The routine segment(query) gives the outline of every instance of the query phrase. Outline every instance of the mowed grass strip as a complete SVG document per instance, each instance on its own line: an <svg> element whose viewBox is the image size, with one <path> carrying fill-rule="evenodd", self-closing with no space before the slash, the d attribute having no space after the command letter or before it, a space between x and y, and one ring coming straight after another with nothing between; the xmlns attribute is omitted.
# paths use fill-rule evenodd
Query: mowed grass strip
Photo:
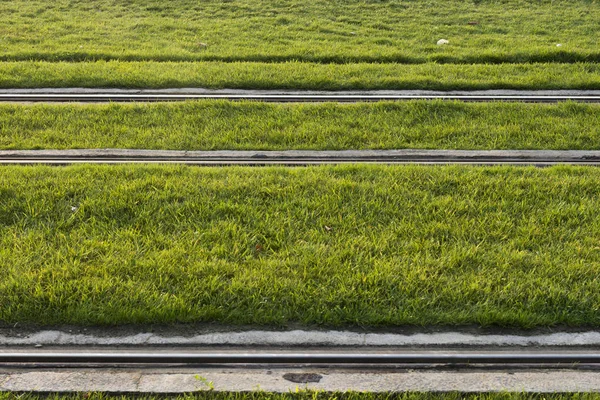
<svg viewBox="0 0 600 400"><path fill-rule="evenodd" d="M384 149L407 148L457 149L600 149L600 105L575 103L547 104L497 103L481 104L435 101L390 102L350 104L270 104L254 102L199 101L195 102L149 104L53 105L0 105L0 149L131 148L189 150L244 149L253 150L320 149Z"/></svg>
<svg viewBox="0 0 600 400"><path fill-rule="evenodd" d="M559 325L600 327L600 169L580 167L555 168L367 166L289 168L132 166L14 167L3 167L0 176L0 320L5 323L68 324L152 324L209 322L277 326L289 324L340 326L443 325L468 324L532 327Z"/></svg>
<svg viewBox="0 0 600 400"><path fill-rule="evenodd" d="M544 393L512 393L508 392L496 393L476 393L472 394L452 393L433 393L419 392L397 393L349 392L335 392L331 393L322 391L301 390L291 393L272 393L264 391L244 392L220 392L208 390L194 393L168 397L174 400L596 400L600 399L600 395L596 393L568 393L564 394ZM113 395L101 393L57 394L38 395L30 393L20 393L2 392L0 396L0 400L130 400L163 400L166 396L148 395ZM210 386L210 382L206 382L207 388ZM198 377L199 381L202 381L202 377Z"/></svg>
<svg viewBox="0 0 600 400"><path fill-rule="evenodd" d="M295 60L321 62L386 62L419 63L428 61L462 63L595 62L600 60L597 44L600 2L596 0L501 0L458 1L452 0L384 1L342 0L323 1L315 0L209 0L200 2L193 0L141 0L129 1L13 0L0 2L0 24L3 28L0 44L2 61L35 60L60 61L112 60L135 61L256 61L275 62ZM444 37L450 44L438 46L437 41Z"/></svg>
<svg viewBox="0 0 600 400"><path fill-rule="evenodd" d="M0 88L79 87L167 88L192 87L218 88L319 90L384 89L474 90L479 89L600 89L600 64L590 63L561 64L556 63L506 64L440 64L436 63L416 64L381 63L327 64L300 62L271 63L257 62L137 62L113 61L79 62L38 62L0 62Z"/></svg>

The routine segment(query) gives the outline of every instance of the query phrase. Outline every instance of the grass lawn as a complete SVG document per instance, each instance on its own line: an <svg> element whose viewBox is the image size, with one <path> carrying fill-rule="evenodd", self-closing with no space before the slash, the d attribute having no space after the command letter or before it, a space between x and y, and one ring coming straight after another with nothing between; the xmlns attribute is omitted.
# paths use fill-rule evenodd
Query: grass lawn
<svg viewBox="0 0 600 400"><path fill-rule="evenodd" d="M404 1L400 0L277 0L208 0L200 2L195 0L132 0L128 1L110 0L76 1L70 0L13 0L0 2L1 61L34 60L65 61L107 60L206 61L254 61L373 62L421 63L428 61L451 63L600 62L597 40L599 31L600 2L596 0L473 0L469 1L439 0ZM439 46L435 43L442 38L449 40L449 45Z"/></svg>
<svg viewBox="0 0 600 400"><path fill-rule="evenodd" d="M135 324L212 321L224 324L358 326L440 325L469 324L532 327L557 325L600 327L600 169L580 167L532 168L383 166L356 166L284 168L133 166L5 167L0 175L0 321L43 324Z"/></svg>
<svg viewBox="0 0 600 400"><path fill-rule="evenodd" d="M107 0L78 1L72 0L13 0L0 2L0 87L209 87L317 89L480 89L485 88L554 89L559 88L600 89L598 63L600 59L597 43L600 0L418 0L335 0L326 2L314 0L171 0L137 0L129 1ZM440 46L435 43L442 38L449 40L449 44Z"/></svg>
<svg viewBox="0 0 600 400"><path fill-rule="evenodd" d="M376 89L428 89L441 90L464 89L600 89L600 64L592 63L563 64L559 63L493 64L440 64L436 63L416 64L381 63L327 64L303 62L267 63L263 62L137 62L117 61L73 62L38 62L0 62L0 88L71 87L123 87L146 88L191 87L221 88L325 90Z"/></svg>
<svg viewBox="0 0 600 400"><path fill-rule="evenodd" d="M596 400L600 399L600 395L595 393L571 394L538 394L516 393L477 393L471 394L449 393L373 393L361 392L329 393L313 391L301 391L297 393L276 393L260 392L234 393L204 392L168 397L177 400ZM47 395L0 393L0 400L130 400L164 400L166 396L146 395L109 395L97 393L90 393L70 395Z"/></svg>
<svg viewBox="0 0 600 400"><path fill-rule="evenodd" d="M350 104L272 104L252 102L199 101L180 103L77 105L0 105L0 149L131 148L197 150L224 149L379 149L412 148L469 149L600 149L600 105L569 103L553 105L513 103L493 103L481 104L435 101L394 102Z"/></svg>

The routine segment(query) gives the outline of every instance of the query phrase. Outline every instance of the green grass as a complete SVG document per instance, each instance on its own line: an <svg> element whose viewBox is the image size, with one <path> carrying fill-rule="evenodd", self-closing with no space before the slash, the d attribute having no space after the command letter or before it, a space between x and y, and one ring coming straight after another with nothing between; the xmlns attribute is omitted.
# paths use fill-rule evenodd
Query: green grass
<svg viewBox="0 0 600 400"><path fill-rule="evenodd" d="M405 148L479 149L600 149L600 106L571 103L552 105L512 103L473 104L454 102L432 101L367 103L357 104L270 104L251 102L202 101L198 102L151 104L61 105L0 105L0 149L131 148L197 150L224 149L382 149Z"/></svg>
<svg viewBox="0 0 600 400"><path fill-rule="evenodd" d="M470 324L533 327L557 325L600 327L600 169L579 167L536 168L356 166L295 168L205 168L154 166L74 166L61 168L41 167L3 167L0 176L0 320L6 323L67 324L85 325L214 322L225 324L359 326L440 325Z"/></svg>
<svg viewBox="0 0 600 400"><path fill-rule="evenodd" d="M98 0L88 1L66 0L14 0L0 2L1 61L34 60L63 61L109 60L204 61L254 61L277 62L295 60L317 62L386 62L419 63L428 61L460 63L593 62L600 61L597 43L600 2L596 0L426 0L412 1L390 0L227 0L173 0L166 3L162 0ZM435 45L439 38L449 39L450 45Z"/></svg>
<svg viewBox="0 0 600 400"><path fill-rule="evenodd" d="M15 0L0 2L0 87L204 87L322 89L476 89L499 88L532 89L600 89L598 65L600 58L597 43L600 0L418 0L338 0L325 2L314 0L210 0L199 2L192 0L139 0L131 1L109 0L78 1L74 0ZM450 45L436 46L439 38L449 39Z"/></svg>
<svg viewBox="0 0 600 400"><path fill-rule="evenodd" d="M330 393L314 391L301 391L297 393L271 393L258 391L242 393L204 392L176 396L170 395L111 395L96 393L91 393L68 395L61 394L47 395L0 393L0 400L127 400L131 399L140 400L161 400L169 398L179 400L596 400L600 399L600 395L595 393L573 394L486 393L465 394L457 393L374 393L358 392Z"/></svg>
<svg viewBox="0 0 600 400"><path fill-rule="evenodd" d="M392 64L368 63L346 64L326 64L299 62L273 63L249 62L134 62L113 61L80 62L0 62L0 88L66 87L124 87L147 88L190 87L263 89L318 89L322 90L377 89L431 89L440 90L463 89L600 89L600 65L593 63L562 64L556 63L510 64Z"/></svg>

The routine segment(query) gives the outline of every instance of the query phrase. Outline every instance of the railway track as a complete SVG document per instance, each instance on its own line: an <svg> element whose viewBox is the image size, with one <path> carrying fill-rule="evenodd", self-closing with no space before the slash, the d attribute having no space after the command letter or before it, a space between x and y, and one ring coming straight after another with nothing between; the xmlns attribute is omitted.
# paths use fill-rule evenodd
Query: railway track
<svg viewBox="0 0 600 400"><path fill-rule="evenodd" d="M559 355L539 352L535 355L517 354L442 354L414 354L404 357L398 354L365 355L357 358L357 354L313 354L297 353L284 355L206 354L202 357L192 354L184 358L180 355L161 354L109 355L101 358L99 354L86 354L77 359L73 353L68 358L55 354L52 363L48 363L48 358L38 354L33 357L22 355L10 358L11 363L0 362L0 391L35 393L93 392L151 394L183 394L201 391L234 392L243 391L247 392L258 391L288 393L303 390L316 390L326 392L421 392L425 391L446 392L596 392L600 390L600 374L597 354Z"/></svg>
<svg viewBox="0 0 600 400"><path fill-rule="evenodd" d="M311 165L357 163L390 164L422 164L498 165L522 165L547 166L560 164L579 165L600 165L600 151L580 151L576 150L558 151L536 150L497 150L481 151L459 150L359 150L331 151L305 151L299 150L277 151L168 151L109 149L90 150L10 150L0 151L0 164L35 164L64 165L84 163L101 164L126 164L133 163L156 164L179 164L212 166L225 165Z"/></svg>
<svg viewBox="0 0 600 400"><path fill-rule="evenodd" d="M417 366L425 368L444 366L475 367L487 366L498 369L520 367L534 367L538 366L568 368L578 368L584 366L600 366L600 352L591 350L580 351L556 350L485 351L463 350L446 351L432 350L413 351L401 350L394 351L386 350L338 350L328 351L252 350L201 351L192 349L149 350L139 349L135 350L85 351L75 349L69 350L58 349L53 351L0 351L0 364L4 367L30 365L58 366L65 367L77 365L111 366L146 365L162 366L166 365L215 367L236 365L253 366L283 366L298 367L317 366L325 368L331 366L341 367L372 366L380 367Z"/></svg>
<svg viewBox="0 0 600 400"><path fill-rule="evenodd" d="M536 378L540 381L535 390L547 390L552 384L564 391L568 382L578 391L586 387L600 390L600 372L590 376L590 370L600 370L600 351L597 347L579 350L544 348L518 348L489 350L397 349L279 349L247 350L240 348L221 350L215 347L188 349L175 347L154 349L143 347L126 349L82 348L29 349L0 347L0 390L41 391L54 392L63 390L97 391L114 390L119 393L129 391L183 391L196 390L214 377L217 384L236 389L250 376L250 382L243 390L251 390L258 384L272 390L290 390L288 386L281 385L282 380L300 383L317 382L322 377L328 390L400 390L440 389L441 379L450 379L449 390L481 390L512 389L520 392ZM207 165L310 165L356 163L404 164L519 165L546 166L560 164L583 165L600 165L600 151L531 151L508 150L486 151L450 150L279 151L165 151L110 149L84 150L22 150L0 151L0 164L33 164L64 165L84 163L103 164L125 164L129 163ZM59 103L150 102L216 99L237 101L290 102L362 102L418 100L439 100L477 102L511 101L518 102L553 103L568 101L600 103L600 92L560 94L518 93L339 93L335 94L305 93L182 92L116 91L101 93L86 91L75 92L71 91L0 92L0 102L55 102ZM430 374L385 377L373 374L367 378L376 382L369 386L362 370L385 371L423 369L433 370L446 367L464 369L469 368L501 371L490 381L490 374L476 375L472 370L456 377ZM515 380L514 369L538 370L538 375L525 375ZM222 371L229 367L253 370L270 369L266 373ZM205 369L202 380L198 379L198 366ZM144 368L156 368L160 373L145 372ZM316 368L326 372L322 375L311 373ZM121 373L122 367L131 371L131 376ZM114 387L103 386L104 382L116 382ZM176 371L172 367L187 368L187 372ZM43 370L52 371L44 381ZM580 377L563 373L568 369L567 373L582 373ZM292 370L302 372L286 378ZM559 369L554 376L546 369ZM361 372L353 375L346 372L352 369Z"/></svg>
<svg viewBox="0 0 600 400"><path fill-rule="evenodd" d="M208 100L252 101L284 103L319 102L334 102L343 103L389 101L434 100L474 102L509 102L554 103L568 101L595 103L600 103L600 91L458 91L448 92L426 91L347 91L341 92L242 90L171 89L161 90L55 89L30 89L26 90L0 90L0 102L41 102L50 103L54 102L65 103L71 102L88 103L119 102L167 102L193 100Z"/></svg>
<svg viewBox="0 0 600 400"><path fill-rule="evenodd" d="M399 348L314 347L310 348L251 347L158 347L136 346L126 348L106 347L87 348L61 346L49 349L0 348L0 390L52 393L68 392L161 393L188 393L204 390L232 392L239 391L253 391L286 392L308 389L330 392L364 391L375 392L436 391L486 392L493 391L534 392L575 392L600 390L600 350L596 347L558 347L466 348L462 349L424 348L419 349Z"/></svg>

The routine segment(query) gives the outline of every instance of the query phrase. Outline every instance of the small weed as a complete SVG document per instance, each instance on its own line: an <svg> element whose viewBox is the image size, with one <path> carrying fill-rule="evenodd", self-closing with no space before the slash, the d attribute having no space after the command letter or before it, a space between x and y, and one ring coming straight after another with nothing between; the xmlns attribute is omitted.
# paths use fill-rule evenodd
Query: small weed
<svg viewBox="0 0 600 400"><path fill-rule="evenodd" d="M212 381L208 381L208 379L204 377L199 375L195 375L194 378L198 381L204 384L208 389L208 390L213 391L215 387L214 386L214 382Z"/></svg>

